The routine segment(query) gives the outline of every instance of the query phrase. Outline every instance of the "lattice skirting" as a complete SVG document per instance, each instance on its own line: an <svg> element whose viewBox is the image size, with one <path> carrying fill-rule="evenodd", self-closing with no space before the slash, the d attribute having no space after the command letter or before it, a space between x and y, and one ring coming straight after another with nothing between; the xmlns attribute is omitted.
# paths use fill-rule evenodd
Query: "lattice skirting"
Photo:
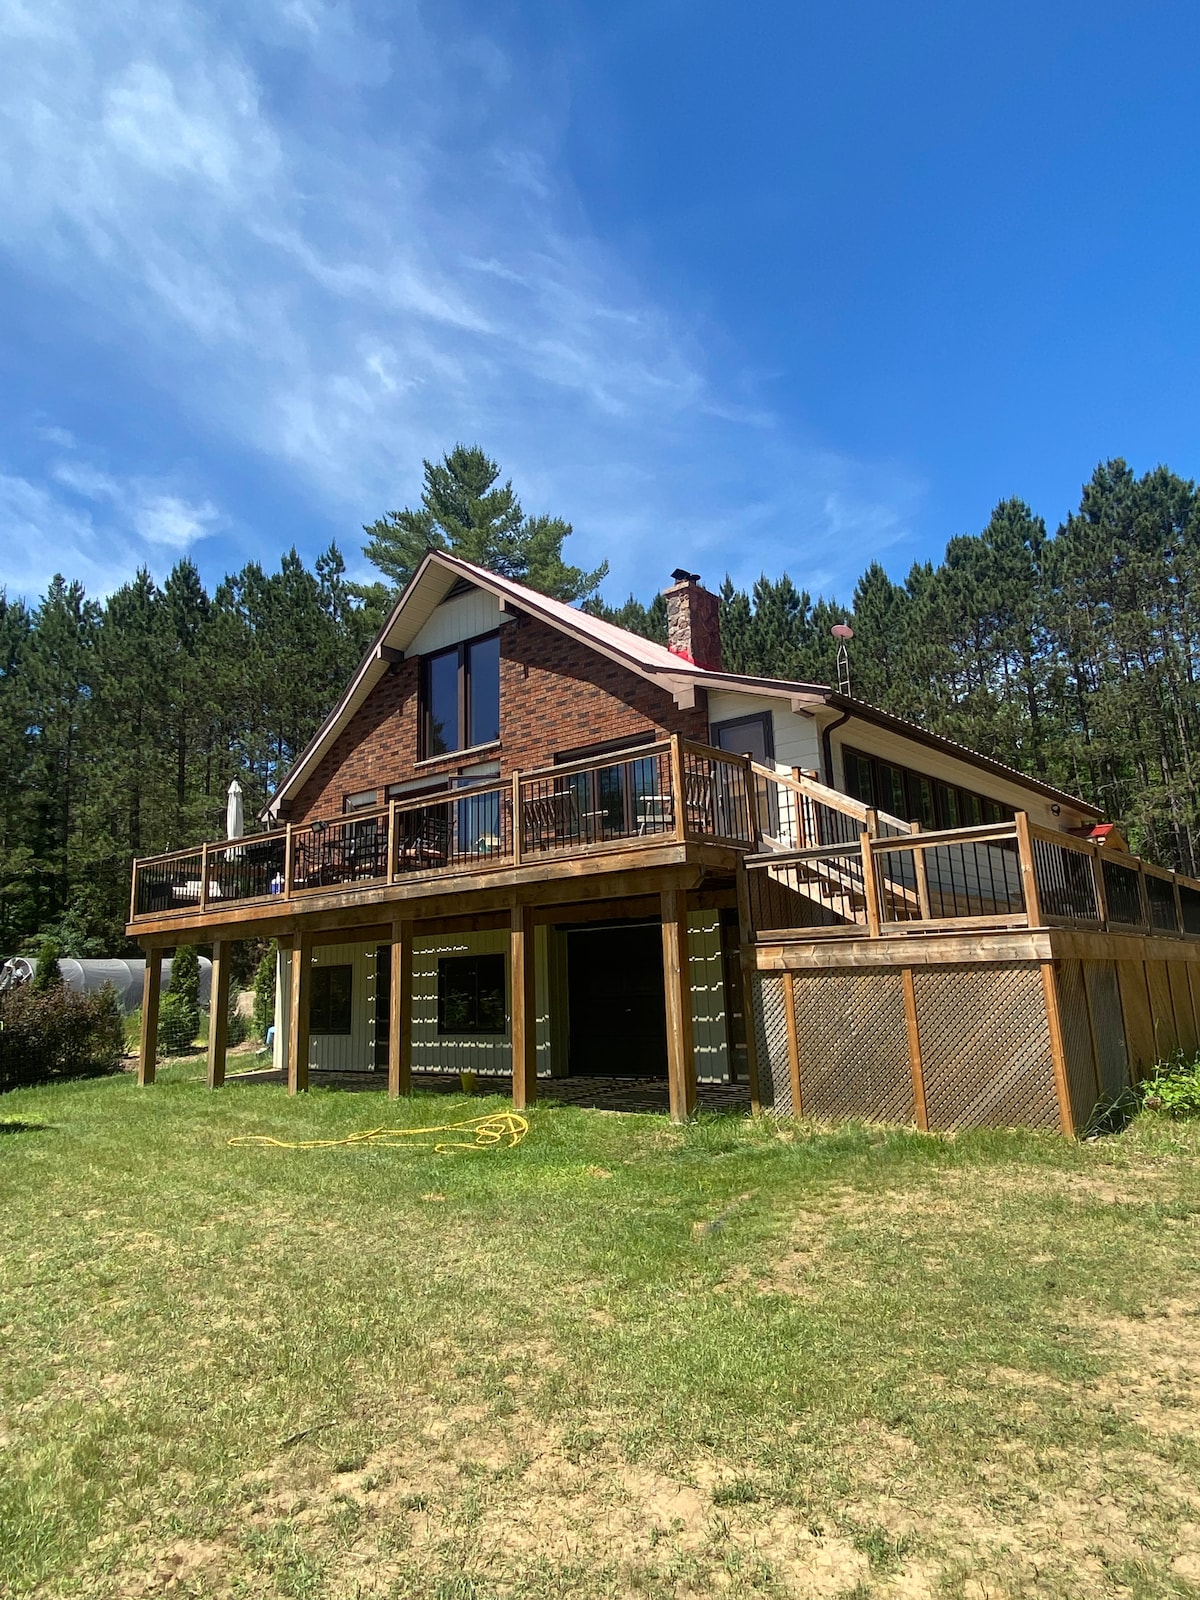
<svg viewBox="0 0 1200 1600"><path fill-rule="evenodd" d="M1060 1127L1044 991L1039 964L1033 962L998 965L970 965L918 968L913 975L928 1126L932 1129L1001 1126Z"/></svg>
<svg viewBox="0 0 1200 1600"><path fill-rule="evenodd" d="M757 973L754 977L754 1006L761 1102L763 1106L773 1108L779 1116L794 1115L789 1072L784 982L781 976Z"/></svg>
<svg viewBox="0 0 1200 1600"><path fill-rule="evenodd" d="M797 972L793 977L802 1113L825 1121L861 1117L879 1121L906 1122L914 1119L913 1079L909 1062L902 975L893 969L856 972Z"/></svg>
<svg viewBox="0 0 1200 1600"><path fill-rule="evenodd" d="M853 1118L886 1122L913 1123L922 1097L928 1127L934 1130L979 1126L1060 1127L1043 983L1038 963L917 967L912 978L918 1055L914 1050L905 1003L905 974L899 969L793 971L786 977L760 973L756 985L756 1017L764 1101L771 1095L777 1115L799 1114L832 1121ZM801 1103L794 1105L788 1048L786 1009L789 989L793 999Z"/></svg>

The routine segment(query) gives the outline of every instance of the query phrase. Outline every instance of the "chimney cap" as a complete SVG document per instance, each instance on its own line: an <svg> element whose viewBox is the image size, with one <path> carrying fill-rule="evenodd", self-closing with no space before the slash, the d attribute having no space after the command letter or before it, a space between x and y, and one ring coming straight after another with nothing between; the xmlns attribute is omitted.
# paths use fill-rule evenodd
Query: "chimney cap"
<svg viewBox="0 0 1200 1600"><path fill-rule="evenodd" d="M700 581L700 574L690 572L682 568L676 568L671 574L672 579L678 583L689 582L698 584Z"/></svg>

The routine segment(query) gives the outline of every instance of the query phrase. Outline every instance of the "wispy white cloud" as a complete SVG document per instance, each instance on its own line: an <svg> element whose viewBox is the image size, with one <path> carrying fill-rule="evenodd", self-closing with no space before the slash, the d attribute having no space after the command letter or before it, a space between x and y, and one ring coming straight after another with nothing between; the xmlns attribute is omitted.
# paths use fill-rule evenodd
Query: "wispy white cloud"
<svg viewBox="0 0 1200 1600"><path fill-rule="evenodd" d="M0 247L27 272L90 305L102 325L204 431L300 482L330 524L352 538L358 524L417 493L421 460L463 438L489 447L522 489L528 506L573 517L577 561L611 558L620 585L650 588L663 577L665 537L673 558L750 577L759 569L849 573L899 529L920 489L899 474L790 437L766 405L715 375L688 315L657 303L592 229L564 173L552 105L563 86L533 84L487 34L446 22L444 35L411 3L390 8L382 41L350 4L328 0L250 0L233 14L186 0L10 0L0 13ZM165 496L157 508L126 499L120 514L141 541L180 550L214 524L215 512Z"/></svg>
<svg viewBox="0 0 1200 1600"><path fill-rule="evenodd" d="M39 596L56 573L82 580L90 592L102 597L126 581L144 564L159 572L223 525L224 520L211 501L192 501L173 486L141 478L123 478L78 460L54 462L38 477L0 471L0 584L16 595Z"/></svg>

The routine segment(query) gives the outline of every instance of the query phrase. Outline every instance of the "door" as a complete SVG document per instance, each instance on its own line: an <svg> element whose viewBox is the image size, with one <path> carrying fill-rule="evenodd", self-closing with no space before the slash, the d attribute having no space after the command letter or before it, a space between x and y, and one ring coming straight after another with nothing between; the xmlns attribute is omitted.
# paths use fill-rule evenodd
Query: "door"
<svg viewBox="0 0 1200 1600"><path fill-rule="evenodd" d="M569 1059L571 1075L634 1076L667 1076L665 997L661 927L658 923L633 925L608 923L567 931L567 964L569 1012Z"/></svg>

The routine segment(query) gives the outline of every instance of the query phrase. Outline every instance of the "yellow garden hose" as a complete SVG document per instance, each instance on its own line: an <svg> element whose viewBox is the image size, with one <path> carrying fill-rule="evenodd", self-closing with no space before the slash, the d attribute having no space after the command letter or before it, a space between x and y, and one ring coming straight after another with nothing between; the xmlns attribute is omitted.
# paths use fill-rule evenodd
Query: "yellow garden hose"
<svg viewBox="0 0 1200 1600"><path fill-rule="evenodd" d="M340 1139L318 1139L302 1141L287 1141L264 1135L246 1135L229 1138L228 1147L257 1147L287 1149L319 1149L366 1145L398 1145L410 1139L426 1139L432 1135L455 1132L472 1133L472 1138L436 1142L429 1146L403 1144L403 1148L431 1148L436 1154L454 1150L480 1150L502 1145L512 1148L521 1142L530 1128L527 1119L516 1112L505 1111L491 1113L447 1124L414 1128L396 1128L380 1127L361 1131Z"/></svg>

